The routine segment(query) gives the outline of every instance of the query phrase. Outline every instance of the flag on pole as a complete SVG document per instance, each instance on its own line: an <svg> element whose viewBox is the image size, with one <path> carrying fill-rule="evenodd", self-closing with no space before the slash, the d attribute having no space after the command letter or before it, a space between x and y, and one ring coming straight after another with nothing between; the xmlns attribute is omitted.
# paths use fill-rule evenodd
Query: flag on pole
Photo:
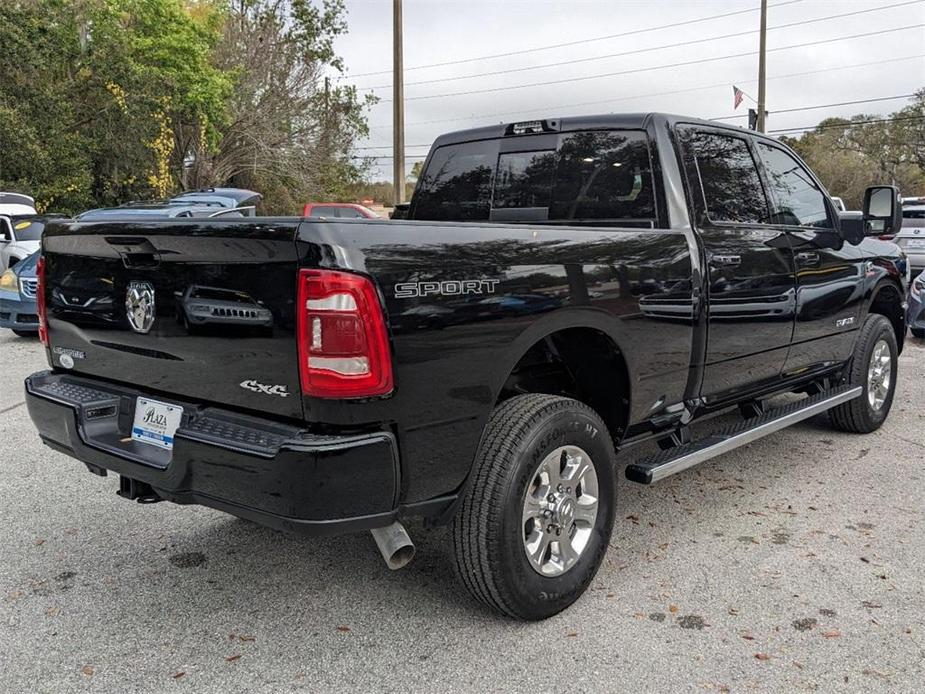
<svg viewBox="0 0 925 694"><path fill-rule="evenodd" d="M744 92L737 87L733 85L734 99L734 110L736 110L743 100L744 96Z"/></svg>

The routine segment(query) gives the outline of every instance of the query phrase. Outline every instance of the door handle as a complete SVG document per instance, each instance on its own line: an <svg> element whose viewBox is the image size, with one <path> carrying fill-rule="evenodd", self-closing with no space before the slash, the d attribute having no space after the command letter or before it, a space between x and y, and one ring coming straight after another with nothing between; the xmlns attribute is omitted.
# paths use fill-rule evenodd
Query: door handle
<svg viewBox="0 0 925 694"><path fill-rule="evenodd" d="M741 255L713 255L710 260L710 265L713 267L722 267L737 266L741 264Z"/></svg>
<svg viewBox="0 0 925 694"><path fill-rule="evenodd" d="M797 252L795 256L797 263L804 266L814 266L820 264L820 255L816 252Z"/></svg>

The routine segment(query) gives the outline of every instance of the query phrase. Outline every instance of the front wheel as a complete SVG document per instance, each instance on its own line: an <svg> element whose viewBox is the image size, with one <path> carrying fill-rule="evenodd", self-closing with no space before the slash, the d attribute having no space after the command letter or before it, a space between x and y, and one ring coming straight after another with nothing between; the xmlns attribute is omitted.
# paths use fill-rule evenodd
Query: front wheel
<svg viewBox="0 0 925 694"><path fill-rule="evenodd" d="M469 484L453 522L452 537L456 570L463 584L478 600L512 617L528 620L545 619L565 609L581 596L597 572L607 548L615 514L614 447L606 426L592 409L575 400L551 395L530 394L510 398L495 409L486 427Z"/></svg>
<svg viewBox="0 0 925 694"><path fill-rule="evenodd" d="M849 385L862 387L862 395L829 410L829 417L832 424L840 430L857 433L869 433L879 428L885 420L890 410L896 386L898 348L893 327L885 317L878 314L871 314L866 319L859 332L853 357L844 382Z"/></svg>

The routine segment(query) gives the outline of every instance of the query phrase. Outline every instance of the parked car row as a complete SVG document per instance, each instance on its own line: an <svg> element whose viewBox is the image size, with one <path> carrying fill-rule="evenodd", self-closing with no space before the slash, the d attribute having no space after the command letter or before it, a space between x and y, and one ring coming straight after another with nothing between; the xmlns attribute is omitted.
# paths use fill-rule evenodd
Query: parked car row
<svg viewBox="0 0 925 694"><path fill-rule="evenodd" d="M40 251L37 250L0 275L0 328L8 328L20 337L32 337L38 332L39 322L36 298L38 282L36 268Z"/></svg>
<svg viewBox="0 0 925 694"><path fill-rule="evenodd" d="M9 329L19 336L33 336L39 331L35 297L37 257L46 222L64 215L36 214L33 198L15 193L0 193L0 327ZM232 188L208 188L182 193L167 200L158 202L130 202L119 206L89 210L76 216L74 220L84 222L115 221L141 221L161 219L253 217L262 196L254 191ZM907 322L914 337L925 340L925 198L905 197L902 201L903 228L891 238L906 254L913 279L909 288ZM334 202L314 202L304 205L302 217L328 219L380 219L380 215L365 205ZM441 317L428 313L425 305L406 312L401 318L439 325ZM195 312L184 311L177 320L204 322ZM836 208L844 212L845 206L841 199L832 197ZM246 322L265 322L262 315L265 309L259 309L260 318L248 318ZM400 211L393 218L402 219Z"/></svg>

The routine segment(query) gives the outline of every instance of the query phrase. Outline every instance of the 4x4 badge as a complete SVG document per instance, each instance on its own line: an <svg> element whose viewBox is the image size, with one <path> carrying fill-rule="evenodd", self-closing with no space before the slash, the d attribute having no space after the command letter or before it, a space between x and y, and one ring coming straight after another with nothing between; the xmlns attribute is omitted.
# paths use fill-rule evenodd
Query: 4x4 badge
<svg viewBox="0 0 925 694"><path fill-rule="evenodd" d="M250 391L271 395L276 395L282 397L288 397L289 393L286 385L268 385L260 383L252 379L250 380L246 380L240 383L239 386Z"/></svg>
<svg viewBox="0 0 925 694"><path fill-rule="evenodd" d="M148 333L151 329L155 320L155 294L153 286L149 282L141 281L131 281L127 288L125 304L127 318L130 326L137 333Z"/></svg>

